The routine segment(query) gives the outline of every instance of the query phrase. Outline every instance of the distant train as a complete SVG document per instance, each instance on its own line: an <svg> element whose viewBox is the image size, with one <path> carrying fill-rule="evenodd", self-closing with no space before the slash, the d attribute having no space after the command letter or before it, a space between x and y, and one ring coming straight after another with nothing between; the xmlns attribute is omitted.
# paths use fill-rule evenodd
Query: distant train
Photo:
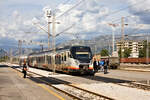
<svg viewBox="0 0 150 100"><path fill-rule="evenodd" d="M70 47L60 48L56 49L56 53L54 54L52 50L48 51L45 51L37 53L32 53L28 55L28 65L31 67L42 68L52 70L54 69L54 61L55 63L55 69L56 71L60 71L68 73L76 73L85 74L94 75L92 60L92 53L90 47L86 46L72 46Z"/></svg>

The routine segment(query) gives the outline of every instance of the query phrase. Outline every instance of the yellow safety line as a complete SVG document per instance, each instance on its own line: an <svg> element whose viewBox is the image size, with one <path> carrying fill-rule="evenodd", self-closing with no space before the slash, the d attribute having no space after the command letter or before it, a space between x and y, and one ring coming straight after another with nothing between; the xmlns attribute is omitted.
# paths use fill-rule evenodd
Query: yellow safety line
<svg viewBox="0 0 150 100"><path fill-rule="evenodd" d="M30 82L38 86L42 87L43 89L47 90L48 92L60 99L60 100L65 100L63 97L59 96L58 94L47 88L44 85L41 84L38 84L30 80L28 80L28 82ZM22 75L18 71L12 69L12 68L9 68L16 72L17 74L19 74L20 77L22 77ZM27 81L27 80L26 80ZM41 80L42 81L42 80Z"/></svg>
<svg viewBox="0 0 150 100"><path fill-rule="evenodd" d="M20 77L23 77L23 74L20 73L12 68L9 67L12 71L16 72Z"/></svg>
<svg viewBox="0 0 150 100"><path fill-rule="evenodd" d="M65 100L65 99L54 92L47 88L43 85L41 84L36 84L39 86L43 88L48 91L48 92L52 94L61 100Z"/></svg>

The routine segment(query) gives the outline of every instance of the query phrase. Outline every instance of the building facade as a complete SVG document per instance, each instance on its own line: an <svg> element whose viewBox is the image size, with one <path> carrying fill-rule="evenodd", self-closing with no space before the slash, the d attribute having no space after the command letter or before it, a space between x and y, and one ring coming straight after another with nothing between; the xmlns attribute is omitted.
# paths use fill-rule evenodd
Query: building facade
<svg viewBox="0 0 150 100"><path fill-rule="evenodd" d="M122 47L122 53L124 50L124 48L129 48L131 51L130 57L133 58L138 58L139 56L139 50L144 47L143 41L125 41L123 42L117 42L116 45L117 53Z"/></svg>

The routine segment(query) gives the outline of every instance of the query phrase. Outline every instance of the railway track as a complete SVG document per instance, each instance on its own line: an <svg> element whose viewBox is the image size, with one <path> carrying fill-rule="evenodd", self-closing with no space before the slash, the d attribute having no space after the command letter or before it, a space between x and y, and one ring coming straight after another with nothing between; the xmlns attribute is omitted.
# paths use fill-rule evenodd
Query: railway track
<svg viewBox="0 0 150 100"><path fill-rule="evenodd" d="M52 87L57 90L60 91L69 96L74 100L114 100L114 99L100 94L94 93L96 92L89 91L85 89L83 89L72 84L72 83L57 79L56 78L46 77L42 75L29 71L28 70L28 74L26 75L30 76L30 77L42 82L48 85L48 86ZM21 72L21 70L17 70L18 69L12 68L20 72ZM34 77L35 75L39 77ZM41 77L43 78L38 78ZM55 85L58 84L60 85Z"/></svg>
<svg viewBox="0 0 150 100"><path fill-rule="evenodd" d="M137 82L131 82L127 83L118 83L118 85L124 86L132 88L136 88L145 90L150 91L150 85L146 84L144 84Z"/></svg>
<svg viewBox="0 0 150 100"><path fill-rule="evenodd" d="M113 84L117 84L118 85L132 88L136 88L144 90L146 90L150 91L150 80L147 80L147 82L145 82L146 83L148 84L143 84L145 83L143 82L144 83L136 81L135 81L121 80L119 81L121 82L112 82ZM89 76L88 78L92 80L91 76L90 78ZM107 80L107 82L108 82L108 81Z"/></svg>

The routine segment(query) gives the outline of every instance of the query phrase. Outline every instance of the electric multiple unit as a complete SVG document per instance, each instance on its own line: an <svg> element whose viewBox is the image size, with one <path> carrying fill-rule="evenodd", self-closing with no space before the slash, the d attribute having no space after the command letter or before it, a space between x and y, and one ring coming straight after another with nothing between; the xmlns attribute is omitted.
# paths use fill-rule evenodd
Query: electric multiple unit
<svg viewBox="0 0 150 100"><path fill-rule="evenodd" d="M28 56L28 60L29 66L34 67L48 69L53 70L60 71L68 73L76 73L85 74L94 75L92 60L92 53L90 47L86 46L70 46L72 47L68 47L56 49L56 53L54 54L52 50L43 52L35 53L33 53Z"/></svg>

